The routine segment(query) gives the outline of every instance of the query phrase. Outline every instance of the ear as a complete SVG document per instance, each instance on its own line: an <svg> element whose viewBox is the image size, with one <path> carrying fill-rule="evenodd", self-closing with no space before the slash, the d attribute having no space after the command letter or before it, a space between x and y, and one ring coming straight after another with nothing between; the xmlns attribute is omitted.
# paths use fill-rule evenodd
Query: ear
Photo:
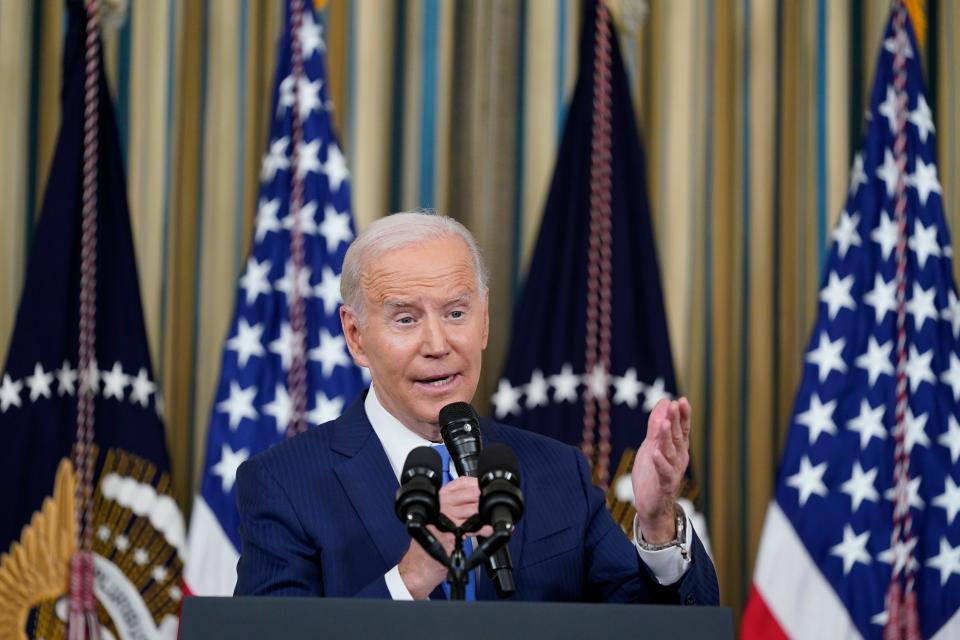
<svg viewBox="0 0 960 640"><path fill-rule="evenodd" d="M481 349L485 350L488 344L489 332L489 290L483 294L482 309L482 320L483 324L482 333L482 344Z"/></svg>
<svg viewBox="0 0 960 640"><path fill-rule="evenodd" d="M348 348L356 364L363 367L369 368L369 362L366 356L363 344L360 319L352 308L344 304L340 306L339 312L343 333L345 337Z"/></svg>

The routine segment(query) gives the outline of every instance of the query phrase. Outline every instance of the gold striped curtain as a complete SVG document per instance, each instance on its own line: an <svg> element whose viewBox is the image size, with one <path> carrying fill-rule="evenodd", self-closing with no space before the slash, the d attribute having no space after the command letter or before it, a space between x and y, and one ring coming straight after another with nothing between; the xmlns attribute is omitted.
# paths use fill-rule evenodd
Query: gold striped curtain
<svg viewBox="0 0 960 640"><path fill-rule="evenodd" d="M636 111L649 161L648 179L678 381L695 406L694 458L720 576L723 602L739 610L749 586L752 564L814 313L829 233L843 203L852 150L856 147L888 3L881 0L610 0L634 90ZM513 307L536 236L576 70L580 15L579 0L329 0L323 8L335 121L352 171L355 215L361 225L394 210L431 206L458 217L476 233L492 267L492 337L477 404L484 407L501 369ZM197 483L212 398L238 277L250 242L261 156L265 147L276 38L284 20L281 0L116 0L105 28L104 47L125 152L131 212L151 355L162 384L177 496L185 510ZM58 125L63 0L2 0L0 9L0 201L0 358L5 356ZM950 224L960 221L960 58L960 4L930 0L925 61L938 135L940 175Z"/></svg>

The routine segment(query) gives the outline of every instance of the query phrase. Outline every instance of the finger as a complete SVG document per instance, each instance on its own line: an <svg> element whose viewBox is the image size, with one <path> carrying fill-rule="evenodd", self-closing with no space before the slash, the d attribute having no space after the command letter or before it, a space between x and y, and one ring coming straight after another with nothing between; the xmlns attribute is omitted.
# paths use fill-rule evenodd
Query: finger
<svg viewBox="0 0 960 640"><path fill-rule="evenodd" d="M676 455L676 450L677 450L672 437L672 431L668 422L664 421L656 443L657 445L656 449L660 451L669 461L672 461Z"/></svg>
<svg viewBox="0 0 960 640"><path fill-rule="evenodd" d="M676 469L660 450L655 450L652 456L654 467L659 477L661 484L672 488L676 480Z"/></svg>
<svg viewBox="0 0 960 640"><path fill-rule="evenodd" d="M678 447L682 446L684 439L683 433L681 427L681 423L679 403L675 401L670 403L670 410L669 414L671 434L672 439L674 444Z"/></svg>
<svg viewBox="0 0 960 640"><path fill-rule="evenodd" d="M664 398L657 402L657 403L651 412L648 421L648 425L658 422L664 418L669 407L669 400Z"/></svg>
<svg viewBox="0 0 960 640"><path fill-rule="evenodd" d="M689 440L689 436L691 427L692 413L692 408L687 398L683 397L679 400L680 418L681 427L685 439Z"/></svg>

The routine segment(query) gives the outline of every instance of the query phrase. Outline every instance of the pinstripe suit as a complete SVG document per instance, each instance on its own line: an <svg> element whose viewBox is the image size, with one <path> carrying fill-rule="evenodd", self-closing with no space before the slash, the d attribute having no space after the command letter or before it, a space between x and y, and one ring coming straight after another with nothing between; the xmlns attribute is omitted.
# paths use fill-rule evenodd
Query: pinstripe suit
<svg viewBox="0 0 960 640"><path fill-rule="evenodd" d="M279 444L245 462L237 473L237 497L241 520L242 553L238 566L237 595L269 595L389 597L383 574L398 563L410 544L409 536L394 513L394 495L398 485L389 461L367 418L361 396L339 419ZM534 433L485 420L480 424L484 442L503 442L518 455L527 509L510 543L519 600L719 604L716 573L698 538L694 535L691 567L678 583L667 588L659 585L605 509L603 493L592 486L586 461L577 449ZM492 582L482 576L477 587L477 599L497 599ZM430 597L444 598L439 587Z"/></svg>

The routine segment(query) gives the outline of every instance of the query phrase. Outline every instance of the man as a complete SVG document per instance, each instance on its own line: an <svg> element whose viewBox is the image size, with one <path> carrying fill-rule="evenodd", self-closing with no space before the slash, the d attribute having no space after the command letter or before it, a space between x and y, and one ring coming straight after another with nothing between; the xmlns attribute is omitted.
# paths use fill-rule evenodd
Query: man
<svg viewBox="0 0 960 640"><path fill-rule="evenodd" d="M448 403L473 400L489 331L487 272L473 236L452 218L407 212L378 220L359 235L345 256L341 287L344 302L339 313L349 349L357 364L369 368L373 385L340 418L284 442L248 460L238 469L237 486L243 548L238 567L236 594L350 596L408 599L442 598L446 569L413 542L394 513L394 496L404 461L412 448L441 442L437 414ZM718 590L714 568L689 522L675 502L688 460L691 406L683 400L658 404L650 416L647 436L638 453L632 475L637 514L637 548L625 538L606 510L602 492L592 486L587 462L577 449L542 436L485 420L480 423L483 441L506 443L518 457L527 509L510 542L518 600L593 601L718 604ZM458 525L478 510L479 490L476 478L462 477L445 484L440 491L441 510ZM492 582L477 571L476 598L496 599ZM439 536L449 551L453 545L451 533Z"/></svg>

